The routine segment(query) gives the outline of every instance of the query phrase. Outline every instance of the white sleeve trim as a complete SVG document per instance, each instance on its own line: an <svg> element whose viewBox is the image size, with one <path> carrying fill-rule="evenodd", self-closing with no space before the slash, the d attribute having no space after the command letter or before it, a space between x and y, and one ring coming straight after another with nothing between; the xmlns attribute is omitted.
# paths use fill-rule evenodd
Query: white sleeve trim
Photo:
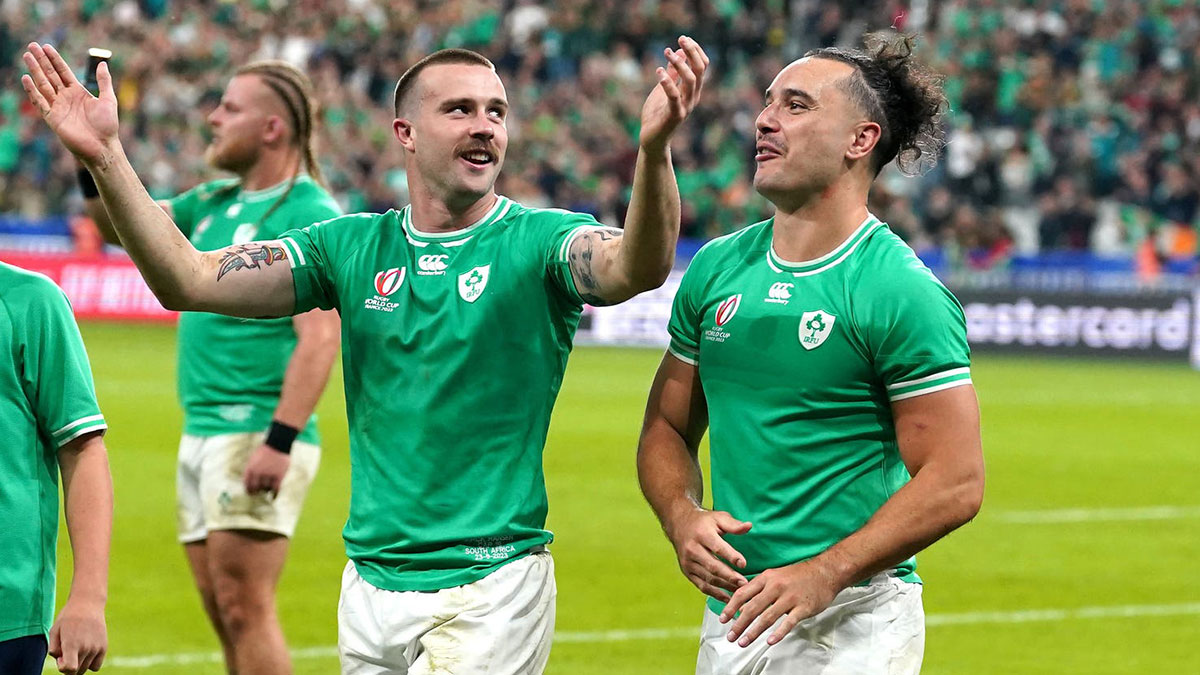
<svg viewBox="0 0 1200 675"><path fill-rule="evenodd" d="M962 367L941 372L917 379L887 385L886 389L890 390L912 386L948 377L969 373L970 367Z"/></svg>
<svg viewBox="0 0 1200 675"><path fill-rule="evenodd" d="M674 357L683 362L693 366L698 366L698 355L686 355L677 350L673 344L668 346L668 352L674 356Z"/></svg>
<svg viewBox="0 0 1200 675"><path fill-rule="evenodd" d="M69 436L58 441L58 447L62 447L80 436L92 432L107 429L107 424L102 421L99 423L81 427Z"/></svg>
<svg viewBox="0 0 1200 675"><path fill-rule="evenodd" d="M80 425L103 420L104 419L102 414L98 414L78 419L68 424L57 430L52 432L52 436L56 437L65 432Z"/></svg>
<svg viewBox="0 0 1200 675"><path fill-rule="evenodd" d="M284 249L288 256L289 262L292 268L299 266L305 266L306 262L302 253L299 248L289 236L280 240L284 245Z"/></svg>
<svg viewBox="0 0 1200 675"><path fill-rule="evenodd" d="M567 262L570 248L576 238L586 230L598 230L603 229L603 225L592 225L580 225L570 232L560 247L557 258L561 262Z"/></svg>
<svg viewBox="0 0 1200 675"><path fill-rule="evenodd" d="M889 400L893 402L928 394L956 387L972 384L972 380L968 378L966 379L958 380L937 385L931 387L893 396Z"/></svg>

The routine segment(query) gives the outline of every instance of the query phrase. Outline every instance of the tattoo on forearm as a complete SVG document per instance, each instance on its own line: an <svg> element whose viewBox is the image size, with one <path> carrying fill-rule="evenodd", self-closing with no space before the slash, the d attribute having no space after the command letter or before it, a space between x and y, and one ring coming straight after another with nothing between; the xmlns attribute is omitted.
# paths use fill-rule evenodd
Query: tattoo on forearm
<svg viewBox="0 0 1200 675"><path fill-rule="evenodd" d="M286 259L287 255L282 245L260 244L247 244L229 249L221 261L217 275L218 281L229 272L245 269L258 269Z"/></svg>
<svg viewBox="0 0 1200 675"><path fill-rule="evenodd" d="M617 228L606 227L593 229L577 237L571 245L568 256L570 268L579 288L580 295L586 303L596 306L612 304L599 295L602 291L593 271L593 254L598 243L623 237L623 231Z"/></svg>

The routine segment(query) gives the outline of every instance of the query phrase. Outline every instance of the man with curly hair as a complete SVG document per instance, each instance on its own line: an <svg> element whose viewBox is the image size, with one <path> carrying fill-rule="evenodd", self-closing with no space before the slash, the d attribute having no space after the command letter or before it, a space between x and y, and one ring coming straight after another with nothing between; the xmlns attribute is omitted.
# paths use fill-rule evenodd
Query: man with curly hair
<svg viewBox="0 0 1200 675"><path fill-rule="evenodd" d="M918 673L924 649L924 619L914 554L975 516L982 501L984 474L977 402L971 381L964 315L959 304L905 243L867 209L867 194L880 169L894 158L910 174L937 154L945 102L938 79L914 62L911 39L871 35L865 51L820 49L785 67L770 85L757 123L755 188L776 206L773 218L710 242L694 257L675 299L669 328L671 340L650 393L638 454L639 480L689 580L708 596L696 673ZM703 508L698 445L710 427L713 510Z"/></svg>

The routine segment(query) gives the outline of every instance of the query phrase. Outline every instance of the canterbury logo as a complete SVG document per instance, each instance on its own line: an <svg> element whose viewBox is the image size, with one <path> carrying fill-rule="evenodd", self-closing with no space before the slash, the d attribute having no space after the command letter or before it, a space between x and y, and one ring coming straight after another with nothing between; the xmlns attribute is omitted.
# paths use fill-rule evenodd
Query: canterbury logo
<svg viewBox="0 0 1200 675"><path fill-rule="evenodd" d="M374 282L375 289L378 295L385 296L389 296L395 292L402 284L405 278L406 268L391 268L391 269L377 273Z"/></svg>
<svg viewBox="0 0 1200 675"><path fill-rule="evenodd" d="M717 327L723 326L735 315L740 305L742 294L737 294L730 297L724 301L718 306L715 317Z"/></svg>
<svg viewBox="0 0 1200 675"><path fill-rule="evenodd" d="M419 274L443 274L448 266L446 260L449 256L446 254L432 254L419 256L418 263Z"/></svg>
<svg viewBox="0 0 1200 675"><path fill-rule="evenodd" d="M794 286L794 283L784 282L776 282L769 288L768 299L774 301L780 301L786 303L791 297L791 290Z"/></svg>

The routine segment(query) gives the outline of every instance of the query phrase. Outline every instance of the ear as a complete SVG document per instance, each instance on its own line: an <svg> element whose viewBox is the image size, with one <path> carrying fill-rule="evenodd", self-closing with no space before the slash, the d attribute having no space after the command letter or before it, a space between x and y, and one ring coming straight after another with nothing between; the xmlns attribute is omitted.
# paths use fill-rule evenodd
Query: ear
<svg viewBox="0 0 1200 675"><path fill-rule="evenodd" d="M272 144L281 141L287 132L287 125L279 115L271 115L266 118L266 123L263 134L263 140L264 144Z"/></svg>
<svg viewBox="0 0 1200 675"><path fill-rule="evenodd" d="M854 136L845 156L849 160L858 160L870 156L880 139L881 135L881 127L877 122L865 121L855 126L853 130Z"/></svg>
<svg viewBox="0 0 1200 675"><path fill-rule="evenodd" d="M403 148L410 151L413 150L414 136L414 130L412 122L406 118L396 118L393 122L393 132L395 137L399 142Z"/></svg>

